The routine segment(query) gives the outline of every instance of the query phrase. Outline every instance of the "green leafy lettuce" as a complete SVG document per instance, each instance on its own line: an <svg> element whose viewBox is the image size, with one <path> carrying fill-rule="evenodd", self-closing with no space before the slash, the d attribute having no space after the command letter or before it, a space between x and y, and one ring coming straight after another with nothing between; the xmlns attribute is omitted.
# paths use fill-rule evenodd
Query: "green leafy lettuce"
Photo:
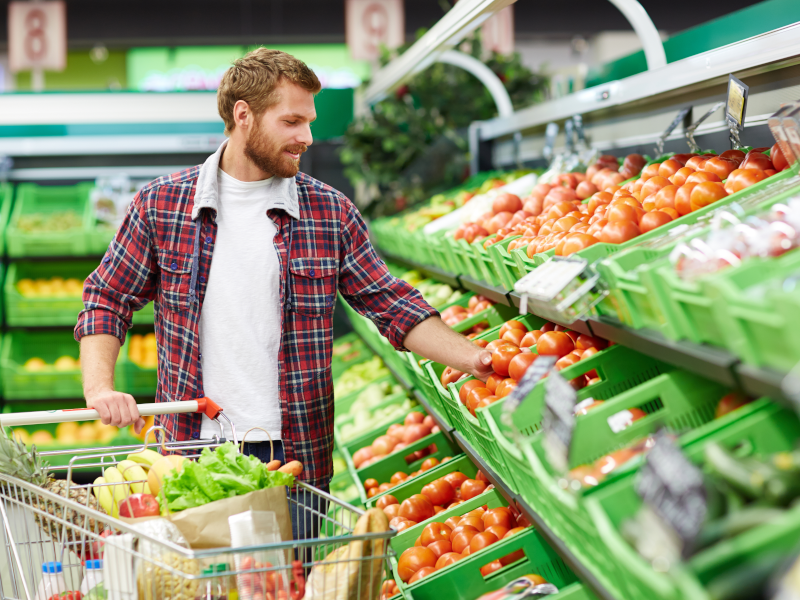
<svg viewBox="0 0 800 600"><path fill-rule="evenodd" d="M159 495L163 507L165 502L170 511L177 512L206 504L210 502L276 486L293 486L294 476L277 471L268 471L265 464L255 457L242 455L233 443L228 442L213 450L205 448L197 461L185 461L181 471L168 473L165 478Z"/></svg>

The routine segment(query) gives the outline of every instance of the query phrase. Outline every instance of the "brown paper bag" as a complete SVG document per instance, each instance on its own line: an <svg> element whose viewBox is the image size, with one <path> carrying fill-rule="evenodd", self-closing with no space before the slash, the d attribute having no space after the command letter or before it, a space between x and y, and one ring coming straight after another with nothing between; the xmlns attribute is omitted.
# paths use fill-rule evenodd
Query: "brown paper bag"
<svg viewBox="0 0 800 600"><path fill-rule="evenodd" d="M202 549L230 547L231 541L228 519L229 516L252 510L274 512L280 529L281 539L285 542L293 540L292 531L292 523L287 500L287 491L285 485L256 491L243 495L211 502L205 505L170 514L168 518L178 527L192 549Z"/></svg>

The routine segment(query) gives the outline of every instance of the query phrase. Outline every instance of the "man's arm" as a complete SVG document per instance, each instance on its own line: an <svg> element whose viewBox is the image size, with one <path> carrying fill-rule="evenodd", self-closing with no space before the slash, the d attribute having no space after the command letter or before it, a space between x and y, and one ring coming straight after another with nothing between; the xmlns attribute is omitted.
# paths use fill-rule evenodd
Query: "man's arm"
<svg viewBox="0 0 800 600"><path fill-rule="evenodd" d="M134 423L135 430L138 434L144 426L144 420L140 417L135 400L131 395L114 391L113 378L115 364L120 350L120 340L110 333L84 336L80 341L81 364L84 394L87 406L98 411L103 423L121 427Z"/></svg>
<svg viewBox="0 0 800 600"><path fill-rule="evenodd" d="M454 331L442 321L440 317L436 316L424 320L410 330L405 337L404 344L406 348L435 362L449 366L463 372L471 374L484 381L492 374L491 354L475 344L461 334Z"/></svg>

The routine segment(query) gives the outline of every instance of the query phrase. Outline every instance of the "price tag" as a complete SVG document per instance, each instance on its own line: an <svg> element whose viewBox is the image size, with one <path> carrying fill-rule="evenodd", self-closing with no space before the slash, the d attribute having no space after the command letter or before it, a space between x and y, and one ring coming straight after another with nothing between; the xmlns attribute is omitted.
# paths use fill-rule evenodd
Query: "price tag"
<svg viewBox="0 0 800 600"><path fill-rule="evenodd" d="M633 424L633 413L629 410L626 409L612 415L606 419L609 426L613 433L618 433L622 431Z"/></svg>
<svg viewBox="0 0 800 600"><path fill-rule="evenodd" d="M518 407L522 401L533 389L536 385L554 366L557 358L553 356L539 356L527 370L522 378L518 383L516 387L506 399L504 405L504 415L509 415L509 420L505 423L510 426L510 416Z"/></svg>
<svg viewBox="0 0 800 600"><path fill-rule="evenodd" d="M588 265L588 261L575 257L555 257L540 266L516 282L515 291L521 296L520 309L521 313L530 311L544 318L560 322L570 323L580 319L590 311L607 293L607 289L601 286L600 278L596 270Z"/></svg>
<svg viewBox="0 0 800 600"><path fill-rule="evenodd" d="M559 127L557 123L549 123L546 128L545 137L545 146L543 152L543 156L548 162L548 164L552 162L553 158L556 139L559 131Z"/></svg>
<svg viewBox="0 0 800 600"><path fill-rule="evenodd" d="M674 119L657 140L655 150L656 158L660 157L664 152L664 143L668 137L680 123L684 120L693 107L688 107L681 110Z"/></svg>
<svg viewBox="0 0 800 600"><path fill-rule="evenodd" d="M749 87L732 75L729 75L729 79L727 99L725 114L730 130L731 141L736 149L741 148L740 136L744 129L744 123L749 92Z"/></svg>
<svg viewBox="0 0 800 600"><path fill-rule="evenodd" d="M687 142L692 152L697 153L701 152L701 149L694 139L694 133L699 126L714 113L726 104L723 102L719 102L709 109L706 113L693 123L686 129L686 134Z"/></svg>
<svg viewBox="0 0 800 600"><path fill-rule="evenodd" d="M537 300L548 302L554 299L577 277L582 274L588 264L586 260L577 259L573 260L552 260L545 263L516 282L515 289L518 293L527 295Z"/></svg>
<svg viewBox="0 0 800 600"><path fill-rule="evenodd" d="M557 372L552 372L545 383L545 404L543 412L543 426L544 438L543 442L549 463L558 471L564 473L569 469L569 451L576 418L574 413L577 396L575 389Z"/></svg>
<svg viewBox="0 0 800 600"><path fill-rule="evenodd" d="M674 539L678 547L673 549L675 555L690 556L696 538L700 532L707 512L706 492L701 471L687 459L665 431L661 430L655 436L655 444L648 453L636 483L636 491L649 508L659 517L667 531L663 537Z"/></svg>

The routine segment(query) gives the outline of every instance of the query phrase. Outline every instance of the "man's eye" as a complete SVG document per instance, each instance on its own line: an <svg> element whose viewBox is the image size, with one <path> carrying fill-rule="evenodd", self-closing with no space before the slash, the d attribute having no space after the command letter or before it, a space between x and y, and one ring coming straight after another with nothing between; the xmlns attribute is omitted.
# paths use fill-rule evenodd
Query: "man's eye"
<svg viewBox="0 0 800 600"><path fill-rule="evenodd" d="M298 122L294 121L285 120L286 123L292 125L294 125Z"/></svg>

